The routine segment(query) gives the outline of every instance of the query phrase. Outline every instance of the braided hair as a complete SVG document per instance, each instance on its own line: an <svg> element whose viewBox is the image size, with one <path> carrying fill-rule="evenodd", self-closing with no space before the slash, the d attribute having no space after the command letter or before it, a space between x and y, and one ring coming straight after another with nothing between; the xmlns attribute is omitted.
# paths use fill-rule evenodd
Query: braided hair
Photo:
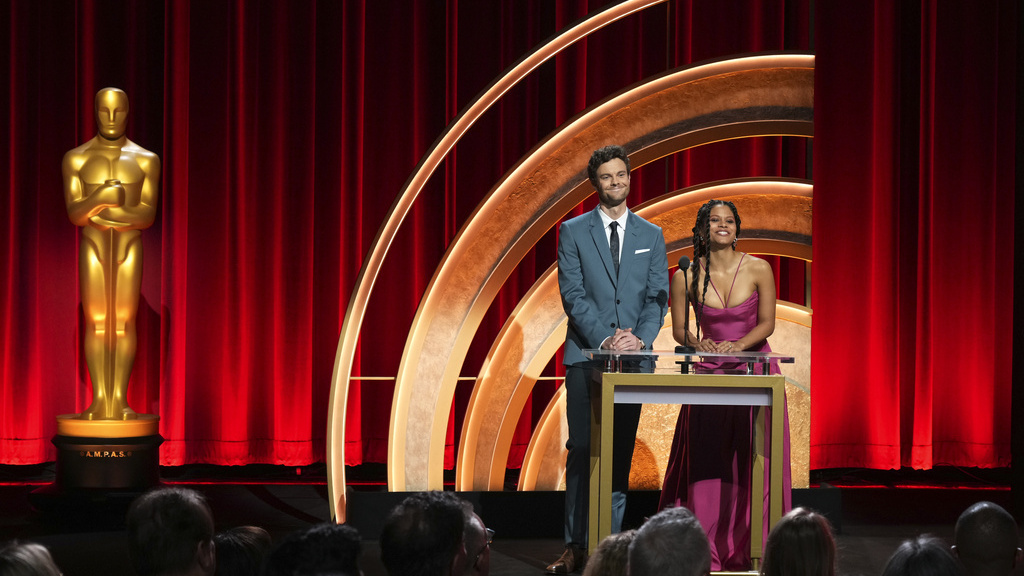
<svg viewBox="0 0 1024 576"><path fill-rule="evenodd" d="M691 282L690 292L696 295L698 288L698 282L701 258L705 259L705 276L701 292L701 296L694 307L698 342L700 341L701 319L706 298L706 294L710 279L710 261L708 257L710 252L710 212L716 206L723 205L729 207L735 219L736 229L736 237L739 237L741 229L741 221L735 205L729 201L712 199L705 203L698 211L695 225L692 230L693 234L694 264L696 271ZM731 248L735 250L735 240Z"/></svg>

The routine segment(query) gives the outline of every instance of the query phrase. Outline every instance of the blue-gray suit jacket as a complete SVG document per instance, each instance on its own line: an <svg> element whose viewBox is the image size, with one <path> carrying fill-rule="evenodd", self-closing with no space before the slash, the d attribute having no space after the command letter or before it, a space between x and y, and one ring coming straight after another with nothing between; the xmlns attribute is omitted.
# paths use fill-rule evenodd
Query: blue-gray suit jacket
<svg viewBox="0 0 1024 576"><path fill-rule="evenodd" d="M650 349L664 322L669 287L666 248L662 229L629 211L623 237L619 273L617 278L599 210L597 206L593 211L564 222L560 225L558 243L558 278L563 307L569 319L564 350L564 364L569 365L585 362L581 350L599 348L602 342L619 328L630 328Z"/></svg>

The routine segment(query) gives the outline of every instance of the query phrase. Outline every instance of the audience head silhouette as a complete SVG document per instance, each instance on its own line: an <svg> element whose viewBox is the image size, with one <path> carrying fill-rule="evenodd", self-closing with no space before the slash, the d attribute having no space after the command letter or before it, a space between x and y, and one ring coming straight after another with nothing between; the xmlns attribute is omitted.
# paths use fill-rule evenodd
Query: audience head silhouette
<svg viewBox="0 0 1024 576"><path fill-rule="evenodd" d="M960 566L950 552L947 546L939 539L929 536L921 536L903 542L888 561L881 576L962 576L963 572Z"/></svg>
<svg viewBox="0 0 1024 576"><path fill-rule="evenodd" d="M216 567L213 517L204 497L196 491L178 487L156 489L137 498L130 507L126 517L129 553L138 576L213 575Z"/></svg>
<svg viewBox="0 0 1024 576"><path fill-rule="evenodd" d="M836 547L831 525L827 518L817 512L803 508L795 508L783 517L771 530L764 551L764 557L760 572L761 576L835 576L837 566Z"/></svg>
<svg viewBox="0 0 1024 576"><path fill-rule="evenodd" d="M966 509L960 516L955 525L953 553L960 561L969 576L1003 576L1011 573L1022 557L1022 552L1018 545L1019 536L1017 524L1012 515L999 505L985 500L974 504Z"/></svg>
<svg viewBox="0 0 1024 576"><path fill-rule="evenodd" d="M628 557L628 570L630 576L662 576L671 574L682 576L704 576L710 573L711 561L710 548L707 537L698 520L691 511L684 507L666 508L649 519L638 530L629 548Z"/></svg>
<svg viewBox="0 0 1024 576"><path fill-rule="evenodd" d="M467 556L464 573L467 576L488 576L490 565L490 543L494 533L488 530L479 516L472 511L467 504L464 508L464 544Z"/></svg>
<svg viewBox="0 0 1024 576"><path fill-rule="evenodd" d="M12 541L0 546L0 576L60 576L61 572L46 547L36 543Z"/></svg>
<svg viewBox="0 0 1024 576"><path fill-rule="evenodd" d="M264 558L273 543L270 535L265 529L255 526L240 526L215 534L214 539L216 554L216 576L237 576L258 574Z"/></svg>
<svg viewBox="0 0 1024 576"><path fill-rule="evenodd" d="M379 540L382 560L390 576L458 576L466 570L467 553L463 537L466 516L469 505L450 492L433 491L411 495L393 509L387 519Z"/></svg>
<svg viewBox="0 0 1024 576"><path fill-rule="evenodd" d="M636 535L635 529L609 535L601 541L588 561L582 576L625 576L627 572L628 555L629 547Z"/></svg>
<svg viewBox="0 0 1024 576"><path fill-rule="evenodd" d="M316 525L307 530L291 533L277 545L268 555L264 564L262 576L318 576L322 575L343 576L360 576L358 560L361 550L361 538L359 532L349 525L328 522Z"/></svg>

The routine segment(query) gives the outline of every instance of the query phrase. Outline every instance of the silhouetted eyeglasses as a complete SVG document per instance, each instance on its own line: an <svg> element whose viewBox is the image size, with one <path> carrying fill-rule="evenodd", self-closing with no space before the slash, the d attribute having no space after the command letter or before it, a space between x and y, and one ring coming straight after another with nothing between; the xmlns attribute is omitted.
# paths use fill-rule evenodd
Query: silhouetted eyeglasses
<svg viewBox="0 0 1024 576"><path fill-rule="evenodd" d="M473 562L474 566L479 559L479 558L486 549L492 544L495 534L494 530L488 528L485 529L486 539L484 546L480 550L475 556Z"/></svg>

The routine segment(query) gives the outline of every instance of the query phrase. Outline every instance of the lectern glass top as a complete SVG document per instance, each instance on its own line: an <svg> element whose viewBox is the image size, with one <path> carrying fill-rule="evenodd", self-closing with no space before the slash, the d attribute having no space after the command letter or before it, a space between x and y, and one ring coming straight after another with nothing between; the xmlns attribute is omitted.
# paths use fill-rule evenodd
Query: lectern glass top
<svg viewBox="0 0 1024 576"><path fill-rule="evenodd" d="M602 349L585 349L581 351L585 358L610 365L620 366L630 363L654 364L654 372L678 372L680 364L687 363L695 364L703 362L740 364L751 369L756 364L781 363L794 363L794 357L783 353L773 352L759 352L751 351L724 353L692 352L679 352L670 349L662 350L618 351ZM619 368L609 368L608 371L619 371ZM747 372L741 369L736 372Z"/></svg>

